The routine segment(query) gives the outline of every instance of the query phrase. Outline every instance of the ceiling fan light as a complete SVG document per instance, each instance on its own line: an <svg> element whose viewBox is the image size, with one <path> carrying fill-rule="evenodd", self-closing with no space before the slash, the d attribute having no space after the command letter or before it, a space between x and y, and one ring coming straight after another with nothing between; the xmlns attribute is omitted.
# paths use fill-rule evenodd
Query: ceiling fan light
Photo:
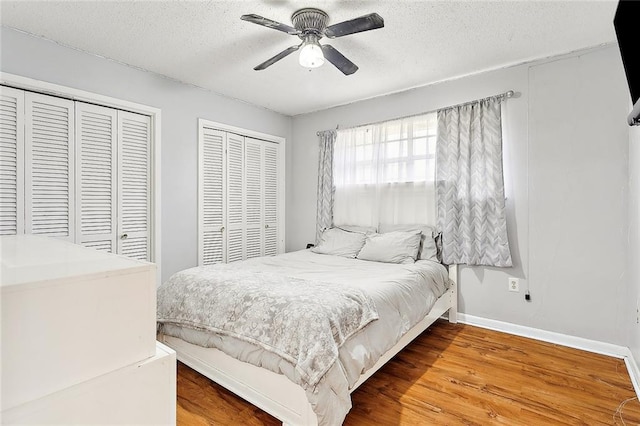
<svg viewBox="0 0 640 426"><path fill-rule="evenodd" d="M310 42L306 42L303 46L300 52L299 59L300 65L306 68L316 68L322 66L324 63L324 56L321 48L318 43Z"/></svg>

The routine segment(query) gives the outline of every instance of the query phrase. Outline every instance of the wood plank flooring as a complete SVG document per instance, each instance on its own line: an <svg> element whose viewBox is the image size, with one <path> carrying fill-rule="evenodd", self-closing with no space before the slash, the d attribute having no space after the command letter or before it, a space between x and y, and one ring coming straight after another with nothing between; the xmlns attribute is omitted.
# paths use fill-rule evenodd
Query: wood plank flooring
<svg viewBox="0 0 640 426"><path fill-rule="evenodd" d="M640 407L623 360L470 326L439 321L415 340L352 394L353 407L345 420L344 426L375 425L573 425L640 425ZM179 362L178 369L178 425L281 425L277 420Z"/></svg>

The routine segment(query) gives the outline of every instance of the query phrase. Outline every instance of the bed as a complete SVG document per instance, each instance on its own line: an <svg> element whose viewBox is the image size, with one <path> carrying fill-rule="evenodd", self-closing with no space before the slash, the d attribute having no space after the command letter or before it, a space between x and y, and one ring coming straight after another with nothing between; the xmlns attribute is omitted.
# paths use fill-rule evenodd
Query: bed
<svg viewBox="0 0 640 426"><path fill-rule="evenodd" d="M457 270L454 264L448 268L432 260L421 260L408 264L385 263L301 250L272 257L263 257L230 264L193 268L181 272L180 285L169 297L166 283L158 289L158 339L176 351L178 360L289 425L333 425L342 423L351 406L350 394L398 352L439 318L448 313L448 320L455 323L457 314ZM241 330L252 329L246 337L234 330L226 328L237 310L246 310L249 305L217 307L227 317L212 320L211 327L202 325L202 318L182 317L174 311L180 305L196 304L198 313L210 305L194 286L196 281L208 282L214 275L221 283L234 284L233 280L252 282L255 278L257 288L265 280L277 288L284 282L293 283L318 300L325 296L313 292L323 288L329 293L344 292L352 313L344 325L329 324L338 348L332 357L326 354L313 358L313 341L323 342L312 326L282 326L293 333L313 335L311 344L289 357L290 351L277 349L274 336L265 337L259 321L252 320ZM265 305L260 318L273 314L276 322L281 320L277 311L278 297L251 303L251 306ZM192 292L197 296L187 301L181 297ZM222 293L214 293L208 297L220 300ZM364 298L358 307L352 303L359 297ZM368 304L372 305L374 312L367 311ZM307 370L309 365L320 368Z"/></svg>

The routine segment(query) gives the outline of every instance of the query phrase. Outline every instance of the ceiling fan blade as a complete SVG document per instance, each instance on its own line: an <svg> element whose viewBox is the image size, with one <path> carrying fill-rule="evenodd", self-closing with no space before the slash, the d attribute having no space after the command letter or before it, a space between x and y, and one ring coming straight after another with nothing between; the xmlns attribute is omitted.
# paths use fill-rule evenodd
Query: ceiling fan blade
<svg viewBox="0 0 640 426"><path fill-rule="evenodd" d="M292 46L279 53L271 58L255 67L254 66L254 70L263 70L299 49L300 45Z"/></svg>
<svg viewBox="0 0 640 426"><path fill-rule="evenodd" d="M334 38L356 33L380 28L384 27L384 21L382 17L376 13L372 13L367 15L332 25L328 26L323 33L329 38Z"/></svg>
<svg viewBox="0 0 640 426"><path fill-rule="evenodd" d="M358 70L358 67L343 55L337 50L329 45L325 44L321 46L323 53L324 57L341 71L344 75L350 75L354 73Z"/></svg>
<svg viewBox="0 0 640 426"><path fill-rule="evenodd" d="M250 22L263 26L277 30L287 33L291 35L296 35L301 33L294 28L288 25L262 17L258 15L252 14L241 15L241 19Z"/></svg>

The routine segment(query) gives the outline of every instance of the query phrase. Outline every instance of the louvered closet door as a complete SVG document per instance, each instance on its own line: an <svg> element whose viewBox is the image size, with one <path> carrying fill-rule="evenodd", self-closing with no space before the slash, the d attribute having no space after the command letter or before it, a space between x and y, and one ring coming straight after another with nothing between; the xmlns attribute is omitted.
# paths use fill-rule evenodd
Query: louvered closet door
<svg viewBox="0 0 640 426"><path fill-rule="evenodd" d="M245 199L245 248L246 258L258 257L263 255L263 187L263 141L245 137Z"/></svg>
<svg viewBox="0 0 640 426"><path fill-rule="evenodd" d="M24 91L6 87L0 85L0 235L15 235L24 233Z"/></svg>
<svg viewBox="0 0 640 426"><path fill-rule="evenodd" d="M207 128L201 128L199 152L200 182L199 188L200 212L200 224L201 234L199 238L200 243L199 252L199 265L206 265L225 262L226 256L226 248L224 243L225 209L225 175L224 152L226 141L226 133L221 131Z"/></svg>
<svg viewBox="0 0 640 426"><path fill-rule="evenodd" d="M270 142L264 142L263 169L263 187L264 211L263 215L264 221L264 255L271 256L278 254L278 243L279 237L278 220L279 216L278 205L278 196L279 190L278 186L279 152L279 144Z"/></svg>
<svg viewBox="0 0 640 426"><path fill-rule="evenodd" d="M117 237L118 253L140 260L149 260L150 256L150 140L150 117L123 111L118 111L118 199L118 224Z"/></svg>
<svg viewBox="0 0 640 426"><path fill-rule="evenodd" d="M55 237L74 242L74 213L74 101L43 95L25 92L25 233Z"/></svg>
<svg viewBox="0 0 640 426"><path fill-rule="evenodd" d="M227 174L226 184L227 200L227 223L226 230L227 262L232 262L245 259L245 240L244 224L245 220L244 216L244 137L231 133L227 133L227 166L226 170Z"/></svg>
<svg viewBox="0 0 640 426"><path fill-rule="evenodd" d="M116 156L116 141L117 111L113 109L77 102L76 107L76 242L82 245L109 252L116 252L116 180L115 176Z"/></svg>

